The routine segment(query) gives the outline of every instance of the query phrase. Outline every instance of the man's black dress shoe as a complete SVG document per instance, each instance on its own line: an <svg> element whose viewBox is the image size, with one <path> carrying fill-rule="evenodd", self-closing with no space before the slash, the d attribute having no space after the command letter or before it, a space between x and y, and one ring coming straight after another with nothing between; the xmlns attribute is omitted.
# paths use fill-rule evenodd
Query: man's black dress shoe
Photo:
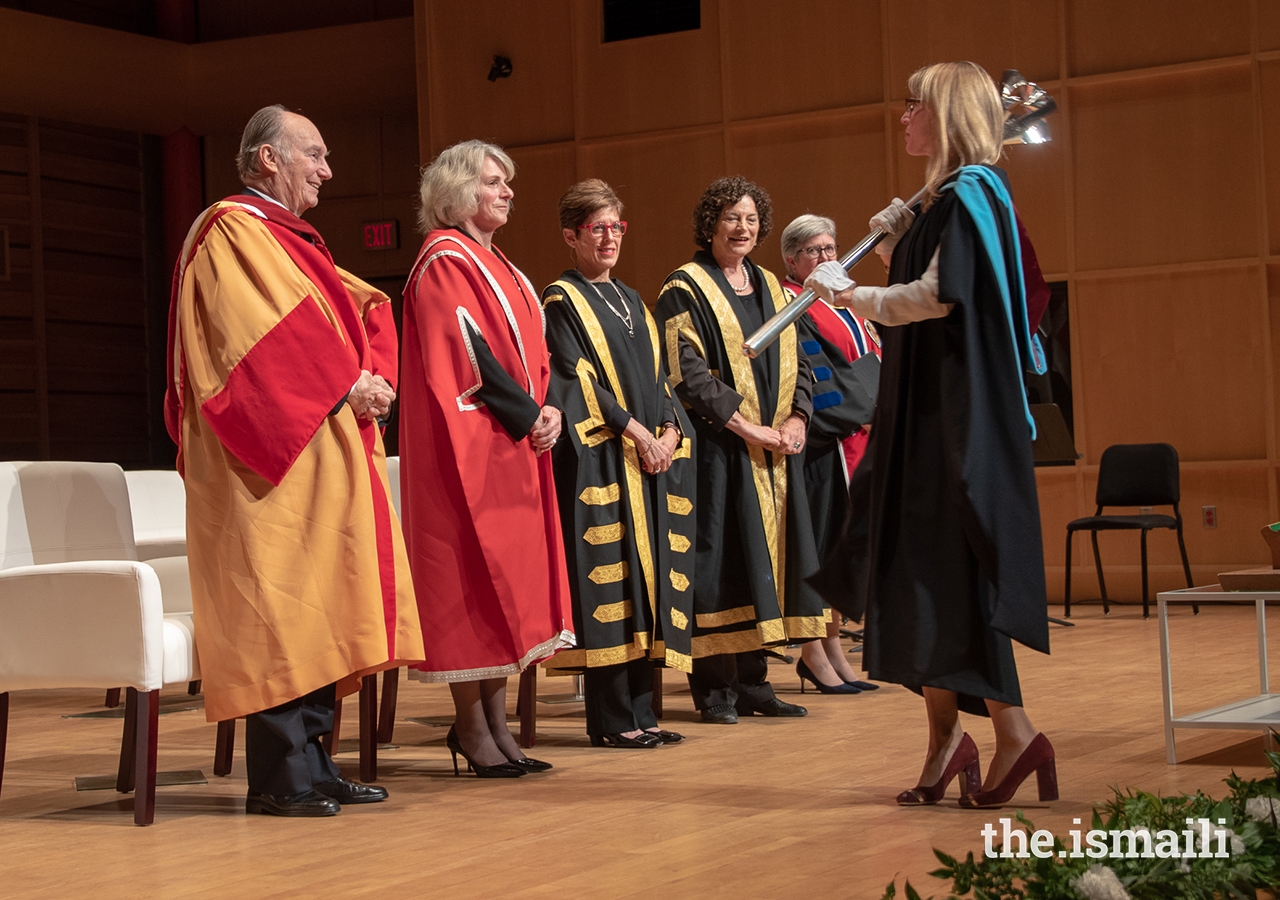
<svg viewBox="0 0 1280 900"><path fill-rule="evenodd" d="M741 715L753 715L757 714L768 717L802 717L807 715L807 709L801 706L785 702L774 696L767 701L749 706L738 707L737 713Z"/></svg>
<svg viewBox="0 0 1280 900"><path fill-rule="evenodd" d="M336 815L342 809L339 802L312 789L298 794L288 795L276 795L249 791L246 801L246 814L257 813L289 817L324 817Z"/></svg>
<svg viewBox="0 0 1280 900"><path fill-rule="evenodd" d="M383 787L352 782L340 774L332 779L314 785L314 790L344 805L380 802L388 798L388 791Z"/></svg>
<svg viewBox="0 0 1280 900"><path fill-rule="evenodd" d="M658 747L662 742L657 736L643 731L638 736L628 737L621 733L611 733L599 735L589 735L591 746L596 747L605 747L629 749L652 749Z"/></svg>
<svg viewBox="0 0 1280 900"><path fill-rule="evenodd" d="M701 718L703 722L714 724L738 724L738 714L732 705L724 704L719 704L701 709Z"/></svg>

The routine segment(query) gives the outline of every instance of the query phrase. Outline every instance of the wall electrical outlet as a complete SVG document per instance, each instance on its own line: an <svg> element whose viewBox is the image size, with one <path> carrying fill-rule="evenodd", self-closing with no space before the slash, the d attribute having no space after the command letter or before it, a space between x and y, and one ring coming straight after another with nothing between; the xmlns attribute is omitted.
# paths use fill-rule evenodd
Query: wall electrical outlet
<svg viewBox="0 0 1280 900"><path fill-rule="evenodd" d="M1216 529L1218 524L1218 519L1215 505L1202 506L1202 524L1205 529Z"/></svg>

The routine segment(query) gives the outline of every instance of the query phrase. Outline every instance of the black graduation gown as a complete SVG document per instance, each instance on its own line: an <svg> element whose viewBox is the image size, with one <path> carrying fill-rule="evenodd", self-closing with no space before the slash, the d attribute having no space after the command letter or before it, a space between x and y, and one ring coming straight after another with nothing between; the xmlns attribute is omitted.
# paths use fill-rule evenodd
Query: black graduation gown
<svg viewBox="0 0 1280 900"><path fill-rule="evenodd" d="M867 610L863 662L872 679L956 691L965 712L986 714L983 699L1022 704L1011 639L1048 653L1047 611L1040 523L1029 431L1012 337L993 270L972 218L953 192L945 190L899 242L892 257L890 284L908 283L921 277L938 249L939 302L955 304L948 316L881 329L883 355L878 403L866 456L850 483L852 518L846 527L841 558L831 558L820 580L829 603L849 613ZM1014 248L1017 241L994 194L982 188L994 210L1008 279L1018 284Z"/></svg>
<svg viewBox="0 0 1280 900"><path fill-rule="evenodd" d="M602 667L649 657L669 667L690 673L693 606L695 477L691 425L672 395L660 365L660 345L654 321L637 293L614 279L630 307L634 336L589 283L572 269L542 292L552 373L550 398L564 413L563 436L552 451L579 649L559 652L552 664L556 668ZM659 435L665 422L676 422L683 437L667 473L644 474L635 444L619 435L632 417Z"/></svg>
<svg viewBox="0 0 1280 900"><path fill-rule="evenodd" d="M745 301L735 295L711 254L700 251L691 262L671 274L664 285L656 308L670 380L677 397L691 410L698 457L697 553L693 650L694 658L758 650L764 646L824 637L829 617L817 593L803 579L816 571L818 561L804 486L802 457L778 455L747 443L724 427L735 410L752 422L779 427L795 408L810 415L812 384L809 363L799 348L794 326L754 361L741 353L743 339L788 302L775 276L746 261L756 296Z"/></svg>

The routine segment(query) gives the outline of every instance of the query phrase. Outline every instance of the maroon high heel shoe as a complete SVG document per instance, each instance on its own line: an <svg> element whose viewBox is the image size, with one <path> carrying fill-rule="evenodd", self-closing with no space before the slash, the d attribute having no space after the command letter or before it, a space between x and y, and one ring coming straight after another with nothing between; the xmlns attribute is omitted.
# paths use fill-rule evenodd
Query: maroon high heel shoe
<svg viewBox="0 0 1280 900"><path fill-rule="evenodd" d="M930 786L920 786L901 792L896 799L897 804L907 806L936 804L942 799L951 780L959 774L962 801L968 796L970 791L980 787L981 779L978 751L976 746L968 734L964 733L941 777L936 783Z"/></svg>
<svg viewBox="0 0 1280 900"><path fill-rule="evenodd" d="M1017 760L1000 784L990 791L980 790L960 798L960 807L972 809L999 807L1010 801L1023 781L1034 771L1037 777L1039 800L1043 802L1057 800L1059 796L1056 775L1055 752L1050 742L1042 733L1038 733Z"/></svg>

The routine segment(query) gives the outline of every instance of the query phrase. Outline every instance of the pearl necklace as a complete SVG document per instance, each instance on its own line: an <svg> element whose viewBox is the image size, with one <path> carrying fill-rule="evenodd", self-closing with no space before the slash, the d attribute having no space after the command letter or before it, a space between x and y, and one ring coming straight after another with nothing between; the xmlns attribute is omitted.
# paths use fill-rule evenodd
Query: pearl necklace
<svg viewBox="0 0 1280 900"><path fill-rule="evenodd" d="M752 288L748 271L744 265L742 269L744 281L743 285L739 287L733 284L727 271L724 272L726 280L737 295L744 295L751 292Z"/></svg>
<svg viewBox="0 0 1280 900"><path fill-rule="evenodd" d="M623 305L625 315L616 308L603 294L595 282L587 280L601 300L606 304L617 318L623 323L627 330L629 338L634 338L633 318L629 305L616 285L609 278L608 282Z"/></svg>

